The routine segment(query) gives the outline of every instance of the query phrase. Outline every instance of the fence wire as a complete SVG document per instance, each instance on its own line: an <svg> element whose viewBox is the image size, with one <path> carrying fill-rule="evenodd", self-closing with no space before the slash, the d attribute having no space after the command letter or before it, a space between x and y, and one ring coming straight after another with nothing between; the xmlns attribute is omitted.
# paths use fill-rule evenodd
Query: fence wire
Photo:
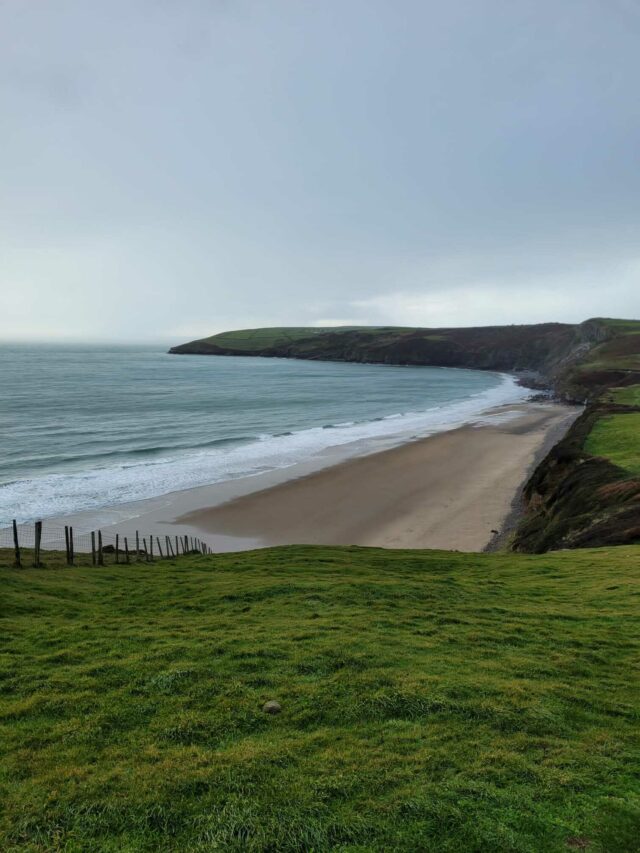
<svg viewBox="0 0 640 853"><path fill-rule="evenodd" d="M197 537L181 535L162 535L137 532L132 535L100 531L78 532L71 526L52 525L42 521L0 528L0 548L13 551L16 563L21 564L22 552L35 552L35 561L37 565L39 552L61 552L69 565L78 558L90 556L93 564L119 563L143 559L147 561L168 558L191 553L211 554L212 550L209 545ZM29 560L34 556L29 553Z"/></svg>

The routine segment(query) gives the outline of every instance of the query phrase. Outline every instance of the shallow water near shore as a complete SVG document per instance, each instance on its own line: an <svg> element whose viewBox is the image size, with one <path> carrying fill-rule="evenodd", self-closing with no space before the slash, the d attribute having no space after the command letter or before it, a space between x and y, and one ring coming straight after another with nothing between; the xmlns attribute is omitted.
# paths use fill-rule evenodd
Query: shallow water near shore
<svg viewBox="0 0 640 853"><path fill-rule="evenodd" d="M170 356L157 347L7 345L0 347L0 368L3 378L0 394L0 525L14 518L25 521L143 500L179 490L246 477L303 463L335 448L388 446L464 423L491 407L524 399L528 392L504 374L466 370L234 357Z"/></svg>

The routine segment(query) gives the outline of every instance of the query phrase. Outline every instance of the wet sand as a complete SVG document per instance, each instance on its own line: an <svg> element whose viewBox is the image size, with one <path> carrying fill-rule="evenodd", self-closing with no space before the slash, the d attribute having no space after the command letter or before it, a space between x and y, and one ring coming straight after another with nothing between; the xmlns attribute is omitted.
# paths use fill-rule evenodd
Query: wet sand
<svg viewBox="0 0 640 853"><path fill-rule="evenodd" d="M510 515L521 488L538 459L564 434L581 410L554 403L527 402L503 408L473 424L340 464L211 506L184 513L173 521L183 529L196 530L212 545L250 547L284 544L347 544L401 548L435 548L479 551L487 547Z"/></svg>

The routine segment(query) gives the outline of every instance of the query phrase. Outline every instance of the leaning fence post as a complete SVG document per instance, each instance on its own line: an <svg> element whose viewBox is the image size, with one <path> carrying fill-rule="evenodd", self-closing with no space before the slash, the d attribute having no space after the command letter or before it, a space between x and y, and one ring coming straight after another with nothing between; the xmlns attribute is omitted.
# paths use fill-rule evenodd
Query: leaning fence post
<svg viewBox="0 0 640 853"><path fill-rule="evenodd" d="M92 562L92 565L95 566L96 564L96 544L95 533L93 530L91 533Z"/></svg>
<svg viewBox="0 0 640 853"><path fill-rule="evenodd" d="M102 534L100 530L98 532L98 564L103 567L104 563L102 545Z"/></svg>
<svg viewBox="0 0 640 853"><path fill-rule="evenodd" d="M149 560L149 556L147 547L146 538L143 538L144 553L145 557L145 561L148 562Z"/></svg>
<svg viewBox="0 0 640 853"><path fill-rule="evenodd" d="M125 555L125 561L127 565L130 561L129 556L128 542L127 537L124 537Z"/></svg>
<svg viewBox="0 0 640 853"><path fill-rule="evenodd" d="M166 547L167 555L172 557L172 550L171 545L170 538L167 534L166 539L166 543L165 541Z"/></svg>
<svg viewBox="0 0 640 853"><path fill-rule="evenodd" d="M115 560L116 564L119 564L119 534L116 534L115 549Z"/></svg>
<svg viewBox="0 0 640 853"><path fill-rule="evenodd" d="M161 546L161 541L159 535L157 538L157 545L159 553L160 559L163 559L163 554Z"/></svg>
<svg viewBox="0 0 640 853"><path fill-rule="evenodd" d="M16 567L21 568L21 556L19 543L17 523L15 519L13 521L13 535L15 558L15 563Z"/></svg>
<svg viewBox="0 0 640 853"><path fill-rule="evenodd" d="M42 525L42 521L36 521L34 531L35 529L34 556L34 567L40 567L40 551L41 547Z"/></svg>

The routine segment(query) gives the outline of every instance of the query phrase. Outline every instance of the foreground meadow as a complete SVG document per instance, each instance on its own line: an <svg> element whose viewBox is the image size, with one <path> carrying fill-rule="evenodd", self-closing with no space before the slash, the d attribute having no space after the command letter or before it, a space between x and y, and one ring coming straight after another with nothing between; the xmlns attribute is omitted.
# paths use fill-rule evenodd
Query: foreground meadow
<svg viewBox="0 0 640 853"><path fill-rule="evenodd" d="M394 551L348 548L286 547L233 555L195 556L148 565L64 568L50 555L47 568L15 570L7 553L0 555L0 632L0 848L4 851L197 851L557 851L579 849L595 853L630 853L640 848L640 731L638 660L640 645L640 547L529 555ZM280 715L264 714L262 705L273 698L283 706Z"/></svg>

